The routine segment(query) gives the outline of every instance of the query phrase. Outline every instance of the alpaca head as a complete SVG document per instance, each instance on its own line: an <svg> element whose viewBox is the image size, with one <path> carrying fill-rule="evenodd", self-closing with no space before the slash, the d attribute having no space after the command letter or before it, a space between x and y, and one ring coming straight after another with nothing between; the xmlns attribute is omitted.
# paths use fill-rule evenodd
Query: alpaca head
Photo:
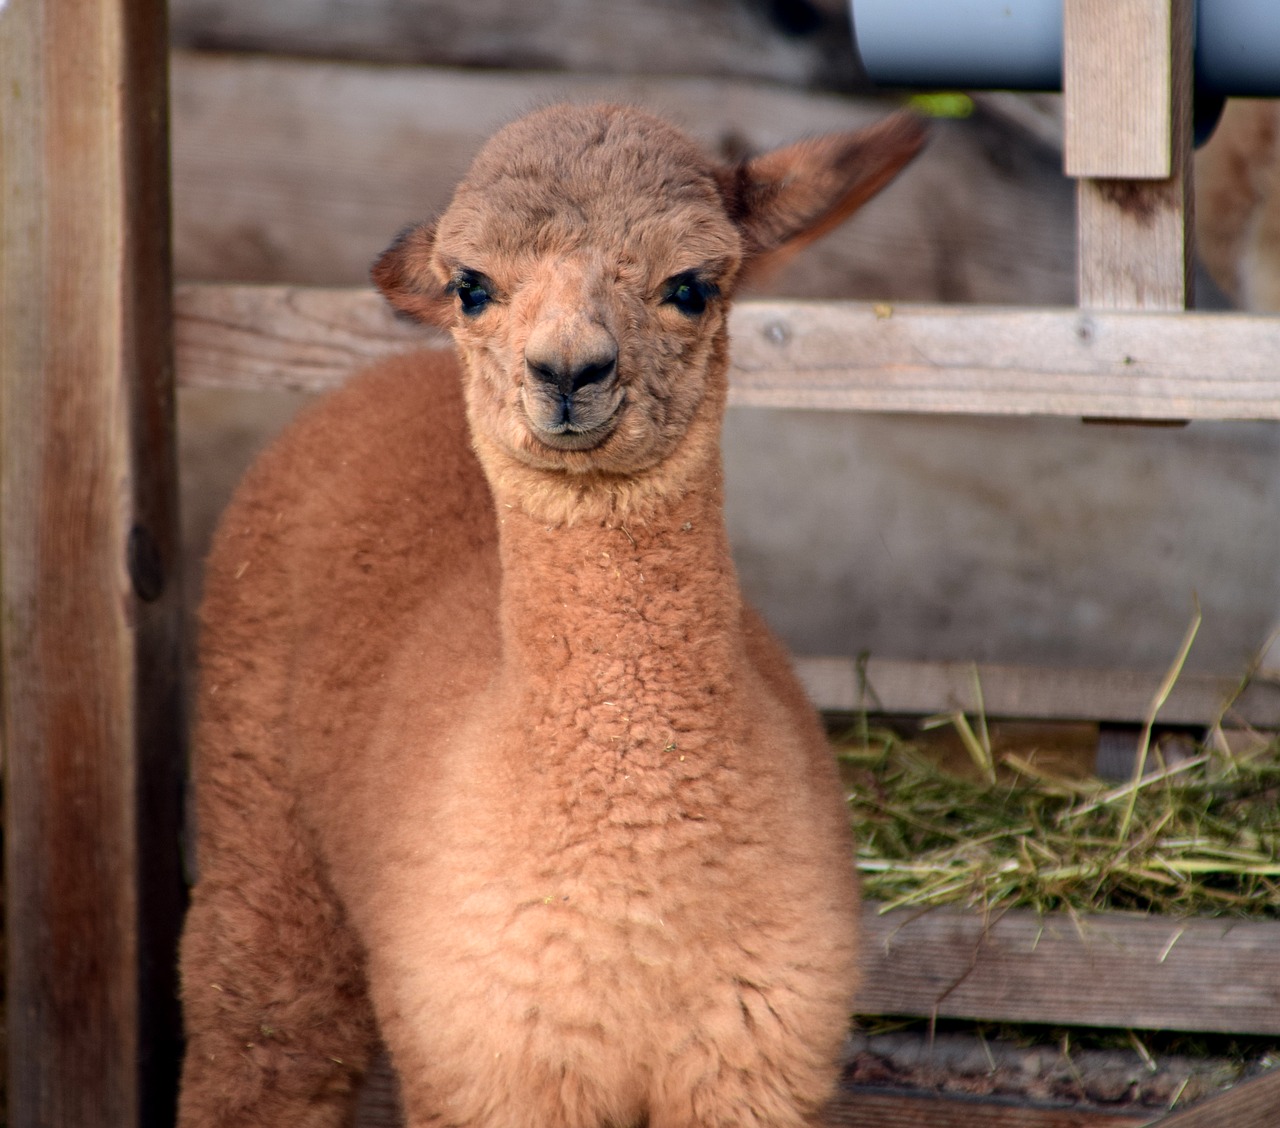
<svg viewBox="0 0 1280 1128"><path fill-rule="evenodd" d="M834 227L893 177L920 147L924 132L915 120L901 114L864 131L814 139L729 167L709 158L679 130L645 112L626 107L558 105L531 114L504 128L483 147L439 222L408 228L374 265L374 280L394 307L414 318L450 328L464 361L472 434L491 481L511 484L517 493L630 489L654 497L682 486L674 464L691 462L689 446L714 448L727 379L726 317L728 303L744 276Z"/></svg>

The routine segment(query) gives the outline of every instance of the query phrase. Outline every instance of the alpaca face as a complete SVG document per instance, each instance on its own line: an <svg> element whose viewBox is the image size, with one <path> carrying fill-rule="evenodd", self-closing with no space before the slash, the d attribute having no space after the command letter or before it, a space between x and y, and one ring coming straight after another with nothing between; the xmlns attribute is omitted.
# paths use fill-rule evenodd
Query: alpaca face
<svg viewBox="0 0 1280 1128"><path fill-rule="evenodd" d="M495 452L503 463L584 480L657 479L646 471L668 465L696 420L719 410L725 397L727 303L744 272L790 253L838 224L892 179L920 148L924 135L919 121L899 114L865 130L810 139L731 167L710 159L676 128L640 110L625 107L558 105L536 112L504 128L481 150L439 223L406 230L374 266L373 279L399 311L451 329L465 365L470 420L477 448L493 478ZM673 472L667 485L678 491L682 475ZM702 449L715 427L700 427Z"/></svg>
<svg viewBox="0 0 1280 1128"><path fill-rule="evenodd" d="M630 109L559 109L518 121L486 145L435 231L432 265L452 303L450 327L467 364L472 425L484 438L527 466L548 470L633 474L661 462L680 441L712 382L723 378L725 306L742 258L742 238L728 216L713 166L677 130Z"/></svg>

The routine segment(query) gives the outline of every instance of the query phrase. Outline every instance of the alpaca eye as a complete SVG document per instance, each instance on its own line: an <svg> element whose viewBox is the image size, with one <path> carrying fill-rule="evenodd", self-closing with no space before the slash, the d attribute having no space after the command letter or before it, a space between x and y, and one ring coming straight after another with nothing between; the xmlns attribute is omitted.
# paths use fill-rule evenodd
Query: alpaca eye
<svg viewBox="0 0 1280 1128"><path fill-rule="evenodd" d="M709 300L718 293L718 288L712 283L706 281L691 273L684 273L673 277L666 282L663 302L674 306L683 313L692 317L697 316L704 312Z"/></svg>
<svg viewBox="0 0 1280 1128"><path fill-rule="evenodd" d="M449 289L457 294L462 311L469 316L474 316L483 310L491 300L490 283L481 275L470 272L463 272L449 284Z"/></svg>

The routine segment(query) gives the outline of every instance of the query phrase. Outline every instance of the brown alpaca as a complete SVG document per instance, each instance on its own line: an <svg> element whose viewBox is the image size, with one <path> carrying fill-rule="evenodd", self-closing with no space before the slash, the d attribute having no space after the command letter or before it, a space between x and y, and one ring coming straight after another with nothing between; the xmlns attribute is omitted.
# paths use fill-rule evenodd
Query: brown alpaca
<svg viewBox="0 0 1280 1128"><path fill-rule="evenodd" d="M861 133L818 138L728 169L707 158L672 126L632 108L556 106L509 125L483 149L438 224L409 230L379 260L374 278L398 310L453 329L458 360L412 355L370 369L306 416L252 469L221 525L210 562L205 603L196 770L200 873L181 953L188 1037L181 1112L183 1128L336 1128L350 1123L354 1093L380 1037L390 1050L410 1127L601 1128L815 1124L832 1089L857 973L855 876L840 785L822 733L780 647L741 600L723 527L718 434L727 391L727 301L748 271L831 228L888 181L921 145L920 126L899 116Z"/></svg>
<svg viewBox="0 0 1280 1128"><path fill-rule="evenodd" d="M1195 215L1197 251L1214 281L1239 308L1257 312L1280 312L1280 110L1272 99L1230 99L1216 130L1195 158Z"/></svg>

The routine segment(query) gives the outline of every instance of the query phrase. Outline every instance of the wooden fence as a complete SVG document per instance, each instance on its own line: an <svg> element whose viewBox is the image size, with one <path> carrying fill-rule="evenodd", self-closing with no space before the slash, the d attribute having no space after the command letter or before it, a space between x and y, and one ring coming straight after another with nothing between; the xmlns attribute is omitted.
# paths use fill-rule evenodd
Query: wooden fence
<svg viewBox="0 0 1280 1128"><path fill-rule="evenodd" d="M159 0L99 0L91 20L78 0L11 0L0 12L0 64L4 93L0 362L2 421L3 720L9 1082L12 1128L119 1128L167 1123L171 1111L177 1041L172 954L180 914L178 777L183 755L173 441L174 327L178 377L189 384L329 386L354 363L409 341L364 294L189 286L171 303L169 277L164 6ZM1022 311L827 304L748 304L737 313L734 394L740 403L822 409L1040 414L1151 419L1280 419L1280 384L1272 372L1280 331L1269 318L1187 314L1191 0L1066 0L1066 168L1078 180L1080 308ZM870 913L868 1010L1280 1034L1280 926L1102 918L1077 926L1013 915L991 922L943 912L918 918ZM1088 1125L1137 1116L861 1093L833 1114L842 1125ZM1163 1123L1264 1128L1280 1110L1277 1075L1267 1075ZM1044 713L1090 717L1089 692L1054 700L1050 679L1030 680ZM1275 723L1274 698L1257 701L1258 719ZM1142 716L1141 687L1128 704L1107 708Z"/></svg>

